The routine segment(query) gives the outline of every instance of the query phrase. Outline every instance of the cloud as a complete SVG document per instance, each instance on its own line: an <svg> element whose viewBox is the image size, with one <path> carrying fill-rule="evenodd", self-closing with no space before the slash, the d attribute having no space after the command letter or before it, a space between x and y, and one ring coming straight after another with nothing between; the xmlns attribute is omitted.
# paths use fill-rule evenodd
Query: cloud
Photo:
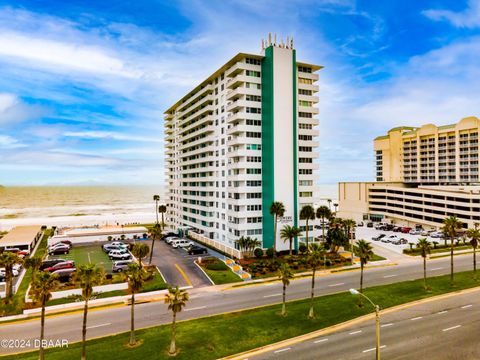
<svg viewBox="0 0 480 360"><path fill-rule="evenodd" d="M126 134L108 131L78 131L76 132L72 131L68 131L63 134L63 136L68 137L73 137L87 139L110 139L123 141L127 141L150 142L163 143L163 139L159 138L149 137L130 134Z"/></svg>
<svg viewBox="0 0 480 360"><path fill-rule="evenodd" d="M3 149L14 149L24 147L26 146L10 136L6 135L1 135L0 133L0 148Z"/></svg>
<svg viewBox="0 0 480 360"><path fill-rule="evenodd" d="M465 10L460 12L456 12L448 10L438 9L430 9L423 12L424 15L433 20L438 21L446 21L456 27L463 28L475 28L480 26L480 0L468 0L468 5Z"/></svg>
<svg viewBox="0 0 480 360"><path fill-rule="evenodd" d="M31 119L35 119L47 114L48 112L45 108L35 105L29 105L23 102L16 96L12 94L8 93L0 93L0 125L4 126L25 121Z"/></svg>

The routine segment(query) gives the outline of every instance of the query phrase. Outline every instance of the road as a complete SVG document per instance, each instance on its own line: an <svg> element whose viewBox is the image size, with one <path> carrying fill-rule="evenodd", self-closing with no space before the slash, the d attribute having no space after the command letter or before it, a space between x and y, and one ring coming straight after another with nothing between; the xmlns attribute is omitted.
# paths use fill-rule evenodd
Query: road
<svg viewBox="0 0 480 360"><path fill-rule="evenodd" d="M195 288L190 291L191 299L184 311L179 314L179 319L189 319L252 307L276 303L281 300L281 284L277 282L268 284L248 286L219 292L220 287L207 287ZM130 313L129 308L122 306L90 311L88 321L88 338L103 336L128 330ZM423 277L423 271L421 259L400 265L378 268L366 269L364 277L365 286L378 285L419 278ZM52 339L67 339L71 342L81 340L81 326L82 316L81 312L71 314L46 318L46 337ZM356 271L349 271L320 276L316 279L316 295L323 295L343 291L353 287L358 287L360 273ZM136 328L151 326L171 322L171 316L163 302L136 305ZM39 320L30 320L22 322L0 325L0 338L15 339L33 339L38 337L39 329ZM310 279L306 278L292 281L287 294L288 300L304 298L309 297ZM449 273L449 258L435 259L428 262L429 276L445 274ZM463 271L471 269L471 256L457 256L455 262L455 271ZM15 352L15 349L0 349L0 353Z"/></svg>
<svg viewBox="0 0 480 360"><path fill-rule="evenodd" d="M478 341L478 335L480 328L480 289L474 293L458 295L450 298L419 305L381 316L381 354L383 359L406 359L464 360L480 358L480 345ZM340 331L299 343L267 352L258 356L249 356L249 360L284 359L346 359L350 360L359 359L375 359L375 320L373 320Z"/></svg>

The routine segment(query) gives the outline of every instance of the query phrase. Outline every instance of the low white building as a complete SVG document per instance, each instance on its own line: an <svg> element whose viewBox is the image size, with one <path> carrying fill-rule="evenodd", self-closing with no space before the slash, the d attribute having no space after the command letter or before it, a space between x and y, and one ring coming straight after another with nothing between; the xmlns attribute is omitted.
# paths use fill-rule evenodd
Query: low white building
<svg viewBox="0 0 480 360"><path fill-rule="evenodd" d="M148 233L148 229L142 226L132 227L125 227L117 226L113 227L109 226L110 227L88 228L79 228L59 229L57 234L48 240L49 245L64 240L68 240L74 243L82 243L103 242L111 240L122 240L120 239L130 240L146 238Z"/></svg>

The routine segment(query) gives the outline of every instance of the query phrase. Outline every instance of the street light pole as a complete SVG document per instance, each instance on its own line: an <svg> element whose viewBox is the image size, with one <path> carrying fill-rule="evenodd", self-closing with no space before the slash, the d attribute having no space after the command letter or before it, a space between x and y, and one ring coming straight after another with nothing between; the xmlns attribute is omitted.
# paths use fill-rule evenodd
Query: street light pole
<svg viewBox="0 0 480 360"><path fill-rule="evenodd" d="M374 304L367 296L355 289L351 289L349 290L352 295L359 295L365 298L373 306L375 310L376 320L376 360L381 360L380 351L380 309L379 305Z"/></svg>

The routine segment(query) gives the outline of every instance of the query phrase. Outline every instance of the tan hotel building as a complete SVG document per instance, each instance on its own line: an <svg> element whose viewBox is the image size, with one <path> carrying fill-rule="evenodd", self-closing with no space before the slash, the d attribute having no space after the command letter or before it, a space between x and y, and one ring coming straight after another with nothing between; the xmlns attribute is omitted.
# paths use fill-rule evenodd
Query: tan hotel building
<svg viewBox="0 0 480 360"><path fill-rule="evenodd" d="M378 137L374 141L376 172L376 182L339 183L339 216L352 218L358 221L364 219L394 221L400 224L414 225L418 224L439 227L446 216L455 215L469 227L480 220L479 142L480 120L475 117L467 117L453 125L437 126L430 124L419 127L398 127L390 130L387 135Z"/></svg>

